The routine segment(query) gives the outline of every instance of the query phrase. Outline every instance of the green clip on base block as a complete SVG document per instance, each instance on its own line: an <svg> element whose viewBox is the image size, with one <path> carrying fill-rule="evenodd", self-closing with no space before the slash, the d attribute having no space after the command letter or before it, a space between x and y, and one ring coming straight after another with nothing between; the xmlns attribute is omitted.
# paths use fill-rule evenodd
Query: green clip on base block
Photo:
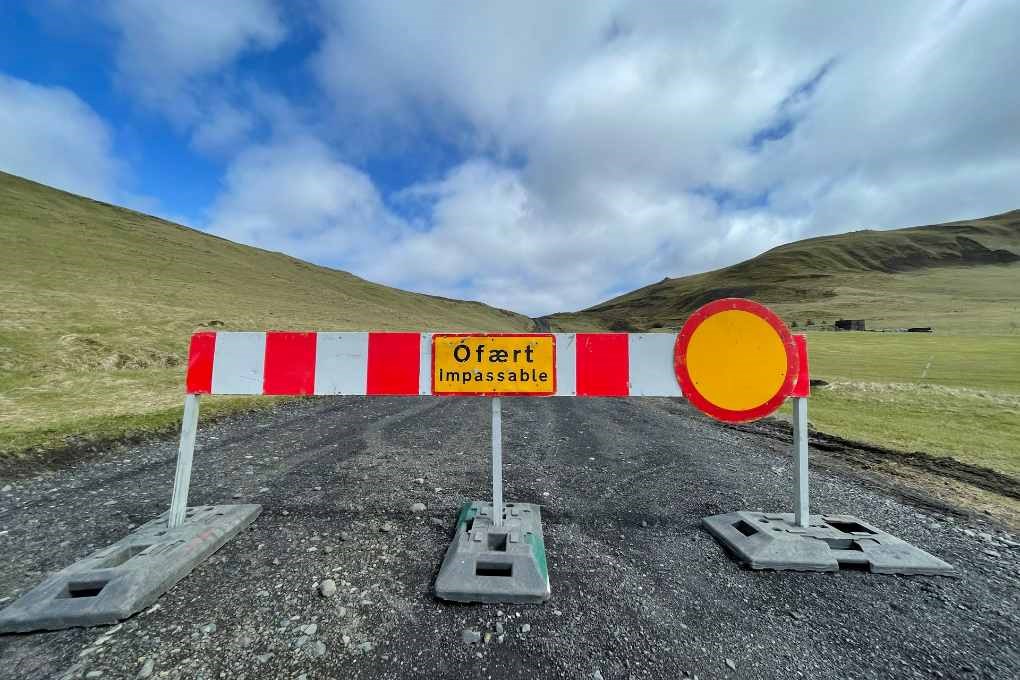
<svg viewBox="0 0 1020 680"><path fill-rule="evenodd" d="M550 588L541 523L541 511L538 505L509 503L505 505L503 527L493 527L492 504L487 502L473 502L464 505L459 513L454 537L435 582L435 594L442 599L463 602L539 603L549 600Z"/></svg>

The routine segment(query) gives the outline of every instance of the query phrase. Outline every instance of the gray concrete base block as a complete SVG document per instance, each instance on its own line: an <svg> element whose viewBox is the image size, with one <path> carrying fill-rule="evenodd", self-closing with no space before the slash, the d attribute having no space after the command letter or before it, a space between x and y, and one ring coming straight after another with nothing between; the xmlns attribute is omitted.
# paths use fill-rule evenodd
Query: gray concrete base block
<svg viewBox="0 0 1020 680"><path fill-rule="evenodd" d="M775 514L740 511L703 518L703 526L740 560L753 569L824 571L837 571L840 567L863 568L882 574L956 575L952 565L855 517L844 515L810 516L809 526L804 529L795 525L793 513Z"/></svg>
<svg viewBox="0 0 1020 680"><path fill-rule="evenodd" d="M261 505L219 505L188 508L184 525L174 529L167 528L167 514L147 523L116 543L100 550L53 575L0 612L0 633L24 632L116 623L149 606L193 569L256 519L262 510Z"/></svg>
<svg viewBox="0 0 1020 680"><path fill-rule="evenodd" d="M493 526L492 503L473 502L464 505L459 512L455 534L435 582L435 593L441 599L464 602L538 603L549 599L551 593L542 532L540 506L522 503L507 503L504 508L504 525L499 528Z"/></svg>

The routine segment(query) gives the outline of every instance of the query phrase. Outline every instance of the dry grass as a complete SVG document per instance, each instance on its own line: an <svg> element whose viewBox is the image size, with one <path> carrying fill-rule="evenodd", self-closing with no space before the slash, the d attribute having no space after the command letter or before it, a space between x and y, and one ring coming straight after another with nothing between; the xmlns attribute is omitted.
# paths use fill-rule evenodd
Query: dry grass
<svg viewBox="0 0 1020 680"><path fill-rule="evenodd" d="M617 328L621 330L678 329L692 311L708 301L723 297L749 297L771 306L790 324L829 325L838 318L867 319L870 328L935 327L941 332L1020 336L1020 210L984 219L892 231L861 231L787 244L737 265L702 274L663 280L579 312L549 316L552 328Z"/></svg>
<svg viewBox="0 0 1020 680"><path fill-rule="evenodd" d="M676 330L694 309L710 300L730 296L751 297L768 305L796 330L831 328L837 318L865 319L872 330L933 326L936 334L808 332L813 375L831 381L828 387L815 390L811 403L811 421L821 431L904 450L945 455L1020 477L1020 244L1020 210L984 219L884 232L862 231L789 244L742 263L721 270L655 283L580 312L550 316L551 328L566 330Z"/></svg>
<svg viewBox="0 0 1020 680"><path fill-rule="evenodd" d="M166 428L179 417L186 346L192 332L199 329L419 330L531 330L530 318L484 305L411 293L368 282L345 272L315 266L281 254L250 248L151 217L76 196L0 173L0 391L0 453L10 454L32 449L46 449L135 428L149 430ZM205 411L251 405L251 400L211 400Z"/></svg>
<svg viewBox="0 0 1020 680"><path fill-rule="evenodd" d="M0 173L0 453L9 454L170 428L179 417L187 339L195 329L355 329L532 330L529 318L478 304L414 294L370 283L344 272L317 267L283 255L242 246L134 212L84 199ZM860 233L793 244L727 270L663 282L581 313L553 317L553 329L604 330L614 322L637 328L680 326L690 304L723 290L748 289L797 325L842 317L867 318L872 326L935 325L939 334L810 333L813 374L832 383L812 396L811 419L820 430L907 450L922 450L1020 475L1020 264L955 265L961 233L988 250L1017 248L1020 226L1013 214L949 227L932 240L923 230L902 230L891 235ZM932 254L941 260L935 268L895 272L888 262L906 252ZM268 399L218 399L204 402L205 415L267 403Z"/></svg>
<svg viewBox="0 0 1020 680"><path fill-rule="evenodd" d="M990 468L1020 478L1020 337L860 333L809 333L812 376L827 380L830 385L813 389L809 407L811 424L821 431L856 440L877 443L894 449L952 456L960 461Z"/></svg>

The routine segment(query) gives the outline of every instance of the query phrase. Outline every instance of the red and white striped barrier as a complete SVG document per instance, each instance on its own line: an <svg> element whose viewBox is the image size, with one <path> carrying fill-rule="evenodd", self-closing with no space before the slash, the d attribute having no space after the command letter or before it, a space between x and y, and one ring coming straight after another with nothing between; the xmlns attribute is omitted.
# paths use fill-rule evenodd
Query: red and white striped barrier
<svg viewBox="0 0 1020 680"><path fill-rule="evenodd" d="M798 451L798 523L805 527L807 502L806 397L808 393L807 351L803 338L794 338L776 314L756 302L739 299L723 299L706 304L691 316L679 333L489 333L367 332L199 332L192 335L186 379L186 395L177 473L169 518L171 528L183 523L190 476L200 394L247 395L489 396L493 398L494 502L497 506L499 396L629 397L634 396L684 397L705 413L724 422L747 422L773 413L787 397L794 397L795 444Z"/></svg>
<svg viewBox="0 0 1020 680"><path fill-rule="evenodd" d="M188 394L273 395L355 395L408 396L433 394L432 333L402 332L200 332L192 335L186 383ZM676 333L557 333L544 335L555 338L555 391L550 396L606 397L647 396L682 397L674 366Z"/></svg>

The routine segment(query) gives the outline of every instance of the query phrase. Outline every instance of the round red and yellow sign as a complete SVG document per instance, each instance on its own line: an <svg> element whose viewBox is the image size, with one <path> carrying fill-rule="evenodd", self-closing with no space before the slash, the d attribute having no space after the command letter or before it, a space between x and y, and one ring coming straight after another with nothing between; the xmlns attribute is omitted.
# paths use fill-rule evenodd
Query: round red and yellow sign
<svg viewBox="0 0 1020 680"><path fill-rule="evenodd" d="M714 301L699 308L685 323L677 339L674 356L676 373L684 395L692 404L711 417L730 423L749 422L766 416L778 409L795 385L799 366L795 341L784 323L769 308L748 299L727 298Z"/></svg>

